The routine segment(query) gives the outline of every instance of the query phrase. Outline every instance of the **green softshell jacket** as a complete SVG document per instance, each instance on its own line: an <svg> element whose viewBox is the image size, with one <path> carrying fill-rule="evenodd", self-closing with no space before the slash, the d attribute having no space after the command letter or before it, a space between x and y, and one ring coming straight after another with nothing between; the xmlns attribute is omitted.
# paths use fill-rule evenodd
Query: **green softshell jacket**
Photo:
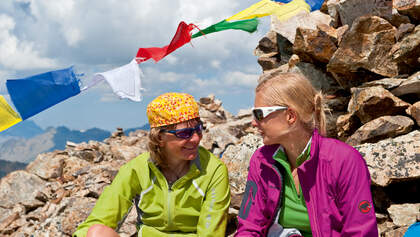
<svg viewBox="0 0 420 237"><path fill-rule="evenodd" d="M198 157L193 161L187 174L177 180L170 188L162 173L152 161L148 152L142 154L121 167L112 184L105 188L89 216L77 229L73 236L82 237L86 236L89 227L95 224L103 224L116 230L120 223L133 205L136 207L139 216L137 226L139 236L225 236L227 220L227 212L230 202L230 194L228 173L225 164L204 148L200 147Z"/></svg>

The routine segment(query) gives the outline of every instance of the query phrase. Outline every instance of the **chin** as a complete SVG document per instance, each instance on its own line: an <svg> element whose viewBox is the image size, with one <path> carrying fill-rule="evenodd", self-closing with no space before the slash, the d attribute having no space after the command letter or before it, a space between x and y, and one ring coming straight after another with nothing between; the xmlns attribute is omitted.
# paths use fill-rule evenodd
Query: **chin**
<svg viewBox="0 0 420 237"><path fill-rule="evenodd" d="M269 145L278 144L272 139L268 138L264 136L263 139L264 146L265 145Z"/></svg>
<svg viewBox="0 0 420 237"><path fill-rule="evenodd" d="M197 158L198 154L198 149L194 152L190 153L190 152L186 154L184 154L184 159L187 160L194 160L196 156Z"/></svg>

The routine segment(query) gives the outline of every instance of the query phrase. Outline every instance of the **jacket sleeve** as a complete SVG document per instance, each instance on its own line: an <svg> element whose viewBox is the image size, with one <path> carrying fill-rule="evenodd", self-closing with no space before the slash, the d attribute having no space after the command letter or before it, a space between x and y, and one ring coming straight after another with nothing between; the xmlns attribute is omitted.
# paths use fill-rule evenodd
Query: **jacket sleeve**
<svg viewBox="0 0 420 237"><path fill-rule="evenodd" d="M336 177L337 182L336 186L337 204L339 210L342 215L342 229L341 236L351 236L378 237L378 232L375 212L374 210L370 188L371 181L369 172L365 161L358 151L353 149L342 162L341 169L337 170Z"/></svg>
<svg viewBox="0 0 420 237"><path fill-rule="evenodd" d="M117 175L111 184L104 189L87 219L83 223L79 225L72 237L85 237L90 226L97 224L102 224L114 229L118 226L118 224L125 216L131 206L134 195L140 193L139 187L140 187L135 171L124 164L120 169Z"/></svg>
<svg viewBox="0 0 420 237"><path fill-rule="evenodd" d="M262 186L259 184L260 180L260 177L258 173L257 160L256 154L255 152L250 161L248 175L245 192L244 192L238 217L238 229L234 236L264 236L264 234L269 227L270 217L264 215L263 208L265 205L264 201L265 199L263 190L258 190L258 188Z"/></svg>
<svg viewBox="0 0 420 237"><path fill-rule="evenodd" d="M216 169L208 187L204 195L205 195L198 222L197 231L197 236L225 236L226 227L227 223L227 214L231 199L228 172L226 166L222 163Z"/></svg>

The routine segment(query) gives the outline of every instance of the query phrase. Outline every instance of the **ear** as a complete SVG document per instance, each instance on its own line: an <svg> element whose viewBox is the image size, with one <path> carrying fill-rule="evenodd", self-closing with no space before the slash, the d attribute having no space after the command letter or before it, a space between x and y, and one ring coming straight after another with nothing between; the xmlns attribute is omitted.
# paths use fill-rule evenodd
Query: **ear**
<svg viewBox="0 0 420 237"><path fill-rule="evenodd" d="M286 112L287 112L286 118L288 123L290 124L288 125L293 125L297 120L297 115L296 111L292 110L294 109L288 108Z"/></svg>

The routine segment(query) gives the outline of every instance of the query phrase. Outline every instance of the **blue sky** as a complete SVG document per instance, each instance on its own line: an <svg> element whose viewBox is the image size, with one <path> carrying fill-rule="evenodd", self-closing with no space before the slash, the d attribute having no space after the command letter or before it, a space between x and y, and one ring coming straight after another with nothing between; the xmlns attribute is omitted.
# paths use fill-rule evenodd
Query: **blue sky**
<svg viewBox="0 0 420 237"><path fill-rule="evenodd" d="M135 55L139 47L161 47L169 43L180 21L191 23L203 28L225 19L257 2L250 0L217 0L207 1L185 0L127 0L123 1L107 0L0 0L0 92L11 104L5 85L5 80L25 77L74 65L77 71L85 74L81 81L88 82L94 73L106 71L129 63ZM253 52L259 40L268 30L269 18L260 19L262 23L256 33L251 34L244 32L231 30L212 34L192 40L192 44L185 45L158 63L150 60L139 65L143 72L142 85L146 90L140 103L119 99L105 81L61 103L30 118L43 128L50 126L64 126L80 130L96 127L112 131L117 127L128 128L141 126L147 122L145 111L147 104L155 97L165 92L175 91L191 93L197 100L212 93L222 100L224 108L235 114L241 109L252 107L253 101L253 91L261 71Z"/></svg>

